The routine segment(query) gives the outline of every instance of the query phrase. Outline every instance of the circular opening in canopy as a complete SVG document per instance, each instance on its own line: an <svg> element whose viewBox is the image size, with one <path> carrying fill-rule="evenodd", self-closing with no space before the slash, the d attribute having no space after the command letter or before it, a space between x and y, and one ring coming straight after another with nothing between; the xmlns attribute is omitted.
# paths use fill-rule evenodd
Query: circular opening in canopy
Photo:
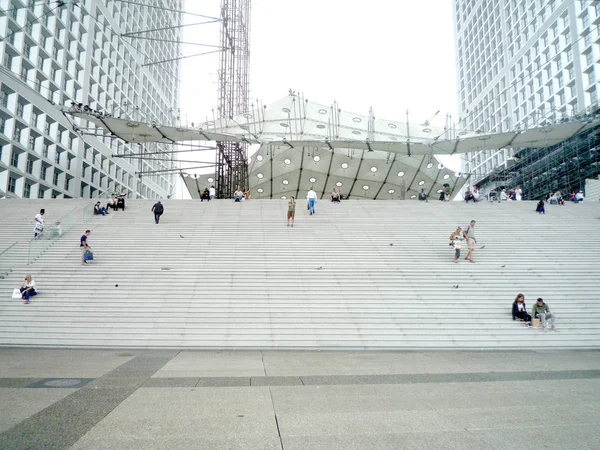
<svg viewBox="0 0 600 450"><path fill-rule="evenodd" d="M416 198L416 195L410 195L412 196L409 198L414 199Z"/></svg>
<svg viewBox="0 0 600 450"><path fill-rule="evenodd" d="M359 123L363 120L362 119L358 117L354 117L353 120L355 123Z"/></svg>
<svg viewBox="0 0 600 450"><path fill-rule="evenodd" d="M392 189L388 190L389 195L390 194L392 194L396 191L393 189Z"/></svg>
<svg viewBox="0 0 600 450"><path fill-rule="evenodd" d="M360 135L361 133L360 131L356 130L352 131L352 133L356 135Z"/></svg>
<svg viewBox="0 0 600 450"><path fill-rule="evenodd" d="M315 162L321 161L319 160L321 159L319 155L315 155L313 158Z"/></svg>
<svg viewBox="0 0 600 450"><path fill-rule="evenodd" d="M280 123L280 126L286 128L288 127L288 124L286 123L282 123L284 122Z"/></svg>
<svg viewBox="0 0 600 450"><path fill-rule="evenodd" d="M342 163L341 165L342 169L344 169L348 168L348 163Z"/></svg>
<svg viewBox="0 0 600 450"><path fill-rule="evenodd" d="M404 176L406 174L402 171L401 171L399 172L398 172L397 176L400 177Z"/></svg>
<svg viewBox="0 0 600 450"><path fill-rule="evenodd" d="M326 126L322 124L318 124L315 126L319 129L325 129L326 127Z"/></svg>
<svg viewBox="0 0 600 450"><path fill-rule="evenodd" d="M363 190L368 190L369 188L369 186L367 185L363 185Z"/></svg>
<svg viewBox="0 0 600 450"><path fill-rule="evenodd" d="M318 110L319 114L325 115L326 113L327 115L327 110L323 109L320 109Z"/></svg>
<svg viewBox="0 0 600 450"><path fill-rule="evenodd" d="M342 185L342 183L340 182L336 182L336 186L339 187L343 186Z"/></svg>
<svg viewBox="0 0 600 450"><path fill-rule="evenodd" d="M257 161L261 161L263 160L263 156L262 155L258 155L256 158Z"/></svg>
<svg viewBox="0 0 600 450"><path fill-rule="evenodd" d="M291 160L286 158L284 161L285 164L288 165L291 163Z"/></svg>
<svg viewBox="0 0 600 450"><path fill-rule="evenodd" d="M421 180L423 181L419 181L418 185L421 186L423 186L425 183L425 181Z"/></svg>
<svg viewBox="0 0 600 450"><path fill-rule="evenodd" d="M265 176L261 173L258 173L257 176L257 178L261 179Z"/></svg>
<svg viewBox="0 0 600 450"><path fill-rule="evenodd" d="M284 180L281 182L285 185L288 185L289 183L289 181L288 180Z"/></svg>
<svg viewBox="0 0 600 450"><path fill-rule="evenodd" d="M292 111L288 108L282 108L282 111L285 113L289 113Z"/></svg>
<svg viewBox="0 0 600 450"><path fill-rule="evenodd" d="M211 177L206 180L210 183L214 182L214 179Z"/></svg>
<svg viewBox="0 0 600 450"><path fill-rule="evenodd" d="M428 168L426 169L431 169L433 167L433 163L428 163L426 167Z"/></svg>
<svg viewBox="0 0 600 450"><path fill-rule="evenodd" d="M377 167L374 167L374 166L370 168L370 171L373 173L377 172L378 168L377 170Z"/></svg>
<svg viewBox="0 0 600 450"><path fill-rule="evenodd" d="M388 126L393 129L396 129L397 127L395 124L391 123L389 123Z"/></svg>
<svg viewBox="0 0 600 450"><path fill-rule="evenodd" d="M315 183L317 181L316 178L313 177L312 179L311 177L309 181L312 183Z"/></svg>
<svg viewBox="0 0 600 450"><path fill-rule="evenodd" d="M258 193L262 193L265 191L261 188L258 188L257 191Z"/></svg>
<svg viewBox="0 0 600 450"><path fill-rule="evenodd" d="M443 178L444 179L446 180L450 178L450 175L449 174L445 174Z"/></svg>

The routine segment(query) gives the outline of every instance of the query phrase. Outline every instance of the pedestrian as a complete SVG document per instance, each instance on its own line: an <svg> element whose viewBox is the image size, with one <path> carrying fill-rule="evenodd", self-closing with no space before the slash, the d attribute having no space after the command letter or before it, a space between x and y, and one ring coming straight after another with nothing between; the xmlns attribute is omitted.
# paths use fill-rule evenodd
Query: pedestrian
<svg viewBox="0 0 600 450"><path fill-rule="evenodd" d="M315 214L315 204L317 201L317 195L315 191L311 188L308 192L307 196L306 196L308 203L308 207L310 214L311 215Z"/></svg>
<svg viewBox="0 0 600 450"><path fill-rule="evenodd" d="M295 200L293 196L291 196L289 201L288 203L287 222L287 226L290 226L290 218L291 220L291 227L295 226L294 225L294 221L296 204Z"/></svg>
<svg viewBox="0 0 600 450"><path fill-rule="evenodd" d="M31 296L37 295L36 288L36 283L32 278L30 274L27 274L21 287L20 292L23 299L23 304L29 304L29 300Z"/></svg>
<svg viewBox="0 0 600 450"><path fill-rule="evenodd" d="M155 223L159 224L160 217L163 213L164 212L164 208L160 200L158 202L154 204L152 208L152 212L154 213Z"/></svg>
<svg viewBox="0 0 600 450"><path fill-rule="evenodd" d="M34 217L35 225L33 232L34 232L34 239L35 239L39 238L42 234L44 229L44 221L45 209L41 209L39 213Z"/></svg>
<svg viewBox="0 0 600 450"><path fill-rule="evenodd" d="M536 212L538 212L540 214L545 214L545 204L544 200L540 200L537 205L536 208Z"/></svg>
<svg viewBox="0 0 600 450"><path fill-rule="evenodd" d="M470 224L465 228L464 233L464 238L466 239L468 248L468 253L464 259L474 263L472 256L474 248L477 243L475 236L475 231L474 229L476 222L475 220L471 220Z"/></svg>
<svg viewBox="0 0 600 450"><path fill-rule="evenodd" d="M421 190L418 195L418 197L419 201L423 201L427 202L427 195L424 189L425 188L421 188Z"/></svg>
<svg viewBox="0 0 600 450"><path fill-rule="evenodd" d="M517 185L515 192L515 197L516 201L522 201L523 192L520 185Z"/></svg>
<svg viewBox="0 0 600 450"><path fill-rule="evenodd" d="M451 245L454 247L455 253L454 259L454 263L458 263L459 262L461 246L461 241L463 241L464 240L462 230L460 226L458 226L456 230L450 236Z"/></svg>
<svg viewBox="0 0 600 450"><path fill-rule="evenodd" d="M216 189L215 189L214 185L211 185L210 189L209 187L209 199L214 201L216 193Z"/></svg>
<svg viewBox="0 0 600 450"><path fill-rule="evenodd" d="M90 251L91 253L91 248L88 244L87 239L90 234L90 230L86 230L84 234L84 235L81 236L80 241L80 246L82 253L82 265L86 265L87 261L85 256L86 252Z"/></svg>
<svg viewBox="0 0 600 450"><path fill-rule="evenodd" d="M554 315L551 313L549 308L542 298L538 298L532 309L532 314L530 315L534 318L539 318L541 322L541 327L546 328L546 322L549 321L551 325L551 329L555 331L554 320Z"/></svg>

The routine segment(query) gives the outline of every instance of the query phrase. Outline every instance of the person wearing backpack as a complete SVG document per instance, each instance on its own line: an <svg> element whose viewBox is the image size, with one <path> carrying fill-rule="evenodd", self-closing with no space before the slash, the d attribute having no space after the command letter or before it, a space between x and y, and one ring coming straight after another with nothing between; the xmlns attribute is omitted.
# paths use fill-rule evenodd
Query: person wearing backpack
<svg viewBox="0 0 600 450"><path fill-rule="evenodd" d="M152 210L154 214L155 222L157 224L159 224L160 217L163 213L164 212L164 208L161 202L159 200L157 203L153 205Z"/></svg>

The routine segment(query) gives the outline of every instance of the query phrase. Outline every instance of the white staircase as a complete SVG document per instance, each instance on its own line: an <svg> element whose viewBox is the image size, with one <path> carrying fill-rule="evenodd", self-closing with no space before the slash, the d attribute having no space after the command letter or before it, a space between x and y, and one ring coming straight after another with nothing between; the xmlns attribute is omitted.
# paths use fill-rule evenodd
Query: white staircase
<svg viewBox="0 0 600 450"><path fill-rule="evenodd" d="M370 348L411 349L600 348L600 205L588 203L548 206L546 216L535 214L535 202L488 203L393 201L347 201L337 205L321 200L313 217L299 200L294 228L286 227L287 200L253 200L241 203L223 200L208 202L176 200L164 201L165 212L159 225L154 225L150 200L130 200L126 210L95 218L66 235L31 266L21 265L0 283L0 346L251 348ZM558 332L544 332L511 320L511 303L518 292L525 293L528 309L540 295L555 313ZM452 264L453 253L447 238L457 225L465 225L474 218L480 248L474 252L475 263ZM28 306L9 298L13 288L18 286L26 272L32 273L40 291ZM78 240L86 227L93 231L89 239L96 260L82 267ZM49 210L74 200L45 201ZM1 206L9 214L20 205L16 201ZM0 223L0 233L6 233L4 221Z"/></svg>

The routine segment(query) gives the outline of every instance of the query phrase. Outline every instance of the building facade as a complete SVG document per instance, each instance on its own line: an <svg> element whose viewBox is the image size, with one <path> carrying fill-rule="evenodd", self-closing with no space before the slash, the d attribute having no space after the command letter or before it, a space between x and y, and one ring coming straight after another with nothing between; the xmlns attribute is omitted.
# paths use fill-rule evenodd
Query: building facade
<svg viewBox="0 0 600 450"><path fill-rule="evenodd" d="M156 4L158 2L124 2L112 0L66 0L62 3L31 0L0 0L0 194L26 198L67 198L92 197L101 192L126 192L130 197L159 198L174 194L175 176L161 172L177 166L172 154L162 153L167 147L163 144L127 144L113 137L103 136L92 122L71 117L61 112L74 102L102 114L127 117L137 120L176 123L178 113L180 65L174 58L180 55L180 49L183 0L162 0L159 7L141 6L140 3ZM152 152L152 157L141 158L137 155ZM145 31L173 26L159 32Z"/></svg>
<svg viewBox="0 0 600 450"><path fill-rule="evenodd" d="M597 109L600 71L600 1L582 0L453 0L453 7L457 61L457 83L459 119L459 128L488 132L521 130L565 120ZM463 172L472 174L473 183L483 179L495 169L507 166L507 162L519 149L485 150L468 153L462 161Z"/></svg>

